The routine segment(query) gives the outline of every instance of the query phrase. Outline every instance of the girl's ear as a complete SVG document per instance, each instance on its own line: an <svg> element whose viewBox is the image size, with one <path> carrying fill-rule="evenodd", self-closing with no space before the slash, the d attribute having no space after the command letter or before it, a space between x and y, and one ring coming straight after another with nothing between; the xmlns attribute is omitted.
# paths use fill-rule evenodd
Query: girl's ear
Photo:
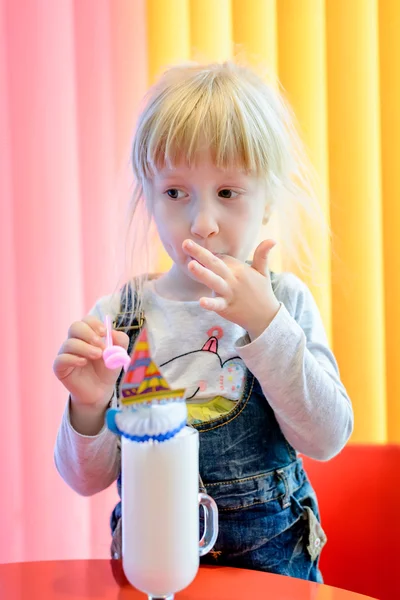
<svg viewBox="0 0 400 600"><path fill-rule="evenodd" d="M271 218L272 207L270 203L269 203L265 205L264 215L262 220L262 224L265 225L269 222L270 216Z"/></svg>

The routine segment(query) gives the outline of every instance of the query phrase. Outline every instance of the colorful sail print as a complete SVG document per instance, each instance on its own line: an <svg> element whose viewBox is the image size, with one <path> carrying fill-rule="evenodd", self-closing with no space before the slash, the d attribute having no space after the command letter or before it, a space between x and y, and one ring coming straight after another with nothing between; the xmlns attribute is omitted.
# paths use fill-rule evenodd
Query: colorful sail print
<svg viewBox="0 0 400 600"><path fill-rule="evenodd" d="M144 327L139 335L135 345L130 364L121 384L121 404L128 405L143 403L150 403L154 401L163 402L184 400L185 389L176 390L172 390L160 372L158 367L151 358L147 334L147 329Z"/></svg>

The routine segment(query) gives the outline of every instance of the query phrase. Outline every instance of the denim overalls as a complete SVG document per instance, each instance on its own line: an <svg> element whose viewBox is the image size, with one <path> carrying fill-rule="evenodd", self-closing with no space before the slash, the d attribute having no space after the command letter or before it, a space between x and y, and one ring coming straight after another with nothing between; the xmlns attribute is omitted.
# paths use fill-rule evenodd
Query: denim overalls
<svg viewBox="0 0 400 600"><path fill-rule="evenodd" d="M266 571L321 582L322 578L318 566L319 555L326 541L326 537L320 525L316 497L303 468L301 460L282 434L273 412L257 380L248 371L243 395L232 411L214 421L193 425L200 433L200 488L213 497L219 507L219 535L213 551L202 558L200 562ZM113 538L111 550L113 558L121 557L121 502L114 509L111 519ZM126 330L130 336L130 352L139 329L136 321L136 329ZM115 323L117 327L123 329L126 325L121 318ZM121 474L117 482L119 495L121 491ZM128 292L128 311L132 300ZM200 531L203 524L200 515ZM121 306L122 314L126 306Z"/></svg>

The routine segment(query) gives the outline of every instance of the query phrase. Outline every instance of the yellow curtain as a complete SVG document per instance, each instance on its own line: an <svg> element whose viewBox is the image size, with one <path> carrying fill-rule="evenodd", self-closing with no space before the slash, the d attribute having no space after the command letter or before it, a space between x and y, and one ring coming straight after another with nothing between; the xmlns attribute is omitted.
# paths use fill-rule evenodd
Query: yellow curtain
<svg viewBox="0 0 400 600"><path fill-rule="evenodd" d="M230 0L190 0L190 27L191 59L204 61L208 60L223 61L231 58L232 52L232 19L231 4Z"/></svg>
<svg viewBox="0 0 400 600"><path fill-rule="evenodd" d="M190 58L190 41L189 0L147 0L147 29L149 81L153 82L156 77L161 73L162 69L177 62L186 61Z"/></svg>
<svg viewBox="0 0 400 600"><path fill-rule="evenodd" d="M387 435L386 417L385 364L385 331L384 327L381 171L380 164L380 136L377 2L361 0L335 0L327 2L328 108L331 206L332 227L336 236L336 255L333 261L333 296L332 300L335 349L351 396L355 398L358 419L354 439L384 441Z"/></svg>
<svg viewBox="0 0 400 600"><path fill-rule="evenodd" d="M392 441L400 441L400 379L399 375L400 307L400 190L400 31L400 4L398 0L386 0L379 2L380 42L379 55L380 85L381 161L384 258L386 354L387 415L388 439Z"/></svg>
<svg viewBox="0 0 400 600"><path fill-rule="evenodd" d="M149 82L165 65L190 59L222 60L231 56L232 52L244 55L250 63L263 65L276 73L282 83L299 122L301 133L321 182L320 203L332 228L333 242L318 240L305 225L305 231L312 250L318 258L321 286L308 281L319 306L339 364L343 380L353 401L356 422L352 442L400 442L400 383L397 375L400 365L400 234L400 171L400 1L394 0L232 0L147 0ZM166 268L170 262L163 255L160 268Z"/></svg>
<svg viewBox="0 0 400 600"><path fill-rule="evenodd" d="M319 197L323 211L329 222L328 183L328 175L326 89L326 50L325 27L325 9L323 0L281 0L277 2L278 16L277 25L278 37L278 74L301 127L302 136L309 150L310 157L318 173L321 183ZM319 276L317 281L311 279L307 282L312 291L321 311L329 337L331 337L331 292L330 245L328 239L313 235L312 231L307 230L307 223L302 224L313 253L318 258L317 269Z"/></svg>

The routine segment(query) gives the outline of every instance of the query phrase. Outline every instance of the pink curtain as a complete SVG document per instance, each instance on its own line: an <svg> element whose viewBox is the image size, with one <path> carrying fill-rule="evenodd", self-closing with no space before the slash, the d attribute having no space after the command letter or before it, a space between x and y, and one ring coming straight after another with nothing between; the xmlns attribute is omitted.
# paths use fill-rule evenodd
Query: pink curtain
<svg viewBox="0 0 400 600"><path fill-rule="evenodd" d="M86 313L97 297L111 291L117 282L122 262L115 249L120 247L119 216L126 196L116 192L120 174L128 159L129 144L139 103L147 84L145 0L0 0L0 213L1 343L0 356L1 388L0 449L1 455L0 562L109 556L109 516L117 496L114 487L95 498L82 498L70 490L56 472L53 460L54 441L66 400L65 390L52 374L52 362L71 322Z"/></svg>

